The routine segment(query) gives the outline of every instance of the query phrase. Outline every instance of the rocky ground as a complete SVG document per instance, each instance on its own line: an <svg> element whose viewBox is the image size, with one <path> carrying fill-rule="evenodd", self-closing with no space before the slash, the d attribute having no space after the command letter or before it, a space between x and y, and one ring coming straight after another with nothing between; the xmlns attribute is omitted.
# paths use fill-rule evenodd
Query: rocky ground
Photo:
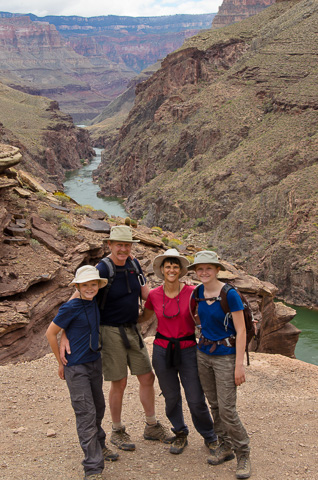
<svg viewBox="0 0 318 480"><path fill-rule="evenodd" d="M318 419L317 405L318 367L300 361L277 355L251 353L251 365L247 369L247 381L238 391L238 406L241 417L251 437L253 480L317 480L318 453L316 448ZM82 455L76 435L74 416L70 402L66 384L57 377L57 364L52 353L38 360L0 367L1 436L0 441L1 456L0 465L0 478L7 480L78 480L83 478L81 463ZM129 480L137 479L158 480L190 480L213 479L234 480L236 461L213 467L206 463L208 452L193 426L188 412L185 407L186 420L190 428L189 445L181 456L174 456L169 453L169 445L143 440L143 413L138 397L138 386L135 377L129 377L123 412L123 419L137 447L136 452L121 452L119 461L105 466L104 479ZM168 426L164 413L164 402L156 382L156 401L158 418ZM111 426L108 409L103 424L109 438ZM104 389L106 398L110 384L104 383ZM149 349L153 341L148 338Z"/></svg>

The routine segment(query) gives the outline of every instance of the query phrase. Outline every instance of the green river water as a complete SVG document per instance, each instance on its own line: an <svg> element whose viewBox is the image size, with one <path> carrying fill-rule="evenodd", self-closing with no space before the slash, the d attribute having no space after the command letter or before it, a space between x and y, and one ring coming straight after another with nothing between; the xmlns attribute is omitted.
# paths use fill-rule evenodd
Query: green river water
<svg viewBox="0 0 318 480"><path fill-rule="evenodd" d="M64 185L65 193L71 197L77 202L82 205L90 205L94 208L104 210L108 215L112 215L126 217L127 215L123 205L117 198L107 197L101 198L96 196L100 188L92 182L92 171L96 169L100 162L101 158L101 149L95 149L97 155L90 164L80 169L67 173ZM295 353L297 359L313 364L318 365L318 312L304 308L292 306L297 312L297 314L291 323L298 327L302 331L299 337L296 348Z"/></svg>

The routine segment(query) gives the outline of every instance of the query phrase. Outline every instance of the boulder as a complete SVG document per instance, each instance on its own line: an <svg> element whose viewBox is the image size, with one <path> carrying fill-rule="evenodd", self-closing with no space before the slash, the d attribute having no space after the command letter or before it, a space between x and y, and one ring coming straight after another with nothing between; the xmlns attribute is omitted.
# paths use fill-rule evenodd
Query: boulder
<svg viewBox="0 0 318 480"><path fill-rule="evenodd" d="M21 161L22 157L22 155L19 150L19 148L9 145L4 144L0 144L0 174L2 173L9 168L17 164Z"/></svg>

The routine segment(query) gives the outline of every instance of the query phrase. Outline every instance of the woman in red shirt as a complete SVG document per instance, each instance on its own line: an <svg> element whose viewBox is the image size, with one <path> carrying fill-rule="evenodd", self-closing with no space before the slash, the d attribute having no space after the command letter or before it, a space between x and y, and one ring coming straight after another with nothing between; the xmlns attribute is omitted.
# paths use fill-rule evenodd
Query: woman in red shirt
<svg viewBox="0 0 318 480"><path fill-rule="evenodd" d="M175 438L170 448L170 453L181 454L188 443L187 438L189 431L183 416L180 381L184 389L185 395L195 428L202 436L207 447L212 451L217 445L217 437L214 432L212 419L208 409L198 375L196 353L195 326L189 308L190 298L194 287L180 282L180 278L186 274L189 261L175 249L169 249L162 255L156 257L153 264L154 273L164 281L163 285L150 291L143 313L139 318L139 322L148 321L155 312L158 321L156 337L154 341L152 363L165 399L167 417L171 423Z"/></svg>

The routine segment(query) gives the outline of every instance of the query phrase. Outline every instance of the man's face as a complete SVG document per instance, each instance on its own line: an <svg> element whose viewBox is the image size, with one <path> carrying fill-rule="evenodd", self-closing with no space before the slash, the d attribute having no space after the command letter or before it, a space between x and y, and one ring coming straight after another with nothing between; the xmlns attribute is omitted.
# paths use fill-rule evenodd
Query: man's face
<svg viewBox="0 0 318 480"><path fill-rule="evenodd" d="M120 265L124 265L128 257L130 256L132 247L132 243L128 242L110 241L108 241L108 245L110 249L111 253L110 257L114 262L115 264Z"/></svg>

